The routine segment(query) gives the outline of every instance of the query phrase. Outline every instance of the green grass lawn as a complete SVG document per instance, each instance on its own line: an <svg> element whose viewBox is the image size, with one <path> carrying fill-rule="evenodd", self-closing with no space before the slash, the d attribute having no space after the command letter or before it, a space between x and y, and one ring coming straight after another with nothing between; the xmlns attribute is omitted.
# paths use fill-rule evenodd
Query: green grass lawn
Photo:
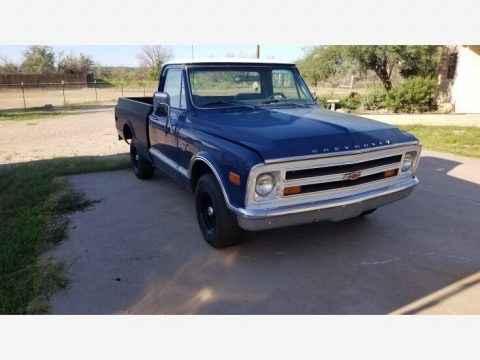
<svg viewBox="0 0 480 360"><path fill-rule="evenodd" d="M50 118L68 114L68 112L54 111L40 110L38 111L32 111L10 112L0 112L0 121L5 121L14 120L18 121L25 120L32 120L46 118Z"/></svg>
<svg viewBox="0 0 480 360"><path fill-rule="evenodd" d="M25 109L4 110L0 110L0 121L7 121L11 120L15 121L32 120L56 117L61 116L78 114L85 110L96 109L103 106L110 106L109 103L117 101L113 98L111 101L105 102L99 102L93 101L71 104L67 103L66 105L53 108L47 108L41 107Z"/></svg>
<svg viewBox="0 0 480 360"><path fill-rule="evenodd" d="M83 195L73 190L66 181L64 177L72 174L122 169L129 166L128 156L116 156L114 157L85 157L52 159L17 165L3 165L0 170L0 314L44 313L49 311L49 298L55 288L65 286L66 282L63 273L63 263L41 259L41 255L65 238L67 221L64 214L83 209L91 204Z"/></svg>
<svg viewBox="0 0 480 360"><path fill-rule="evenodd" d="M434 126L412 125L402 125L401 129L412 133L419 138L424 147L432 150L473 157L480 157L480 127L446 126Z"/></svg>

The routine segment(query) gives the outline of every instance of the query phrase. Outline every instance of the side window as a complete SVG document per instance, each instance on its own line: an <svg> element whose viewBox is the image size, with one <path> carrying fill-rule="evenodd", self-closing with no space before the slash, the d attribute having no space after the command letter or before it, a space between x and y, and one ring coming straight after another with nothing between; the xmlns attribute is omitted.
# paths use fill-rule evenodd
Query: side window
<svg viewBox="0 0 480 360"><path fill-rule="evenodd" d="M182 78L182 69L172 68L174 69L168 69L166 73L165 81L163 89L164 92L169 94L170 98L170 105L175 108L185 108L185 90Z"/></svg>
<svg viewBox="0 0 480 360"><path fill-rule="evenodd" d="M276 69L272 71L273 93L280 93L284 94L287 98L292 99L300 99L298 91L296 87L295 80L291 71L289 70Z"/></svg>

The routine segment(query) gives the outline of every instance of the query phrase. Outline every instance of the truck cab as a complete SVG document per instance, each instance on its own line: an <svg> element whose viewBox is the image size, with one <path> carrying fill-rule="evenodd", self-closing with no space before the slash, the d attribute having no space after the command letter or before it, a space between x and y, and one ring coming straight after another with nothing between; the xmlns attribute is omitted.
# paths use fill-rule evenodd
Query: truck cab
<svg viewBox="0 0 480 360"><path fill-rule="evenodd" d="M415 173L421 149L417 138L393 126L372 120L325 110L319 107L294 64L274 61L225 59L221 60L206 59L202 60L177 60L166 63L161 70L158 91L151 97L119 98L115 111L115 122L119 137L129 143L133 171L140 180L150 178L156 168L195 194L195 204L199 226L205 239L216 248L235 244L239 241L240 229L254 231L321 221L336 221L369 214L379 207L404 198L409 195L418 182Z"/></svg>

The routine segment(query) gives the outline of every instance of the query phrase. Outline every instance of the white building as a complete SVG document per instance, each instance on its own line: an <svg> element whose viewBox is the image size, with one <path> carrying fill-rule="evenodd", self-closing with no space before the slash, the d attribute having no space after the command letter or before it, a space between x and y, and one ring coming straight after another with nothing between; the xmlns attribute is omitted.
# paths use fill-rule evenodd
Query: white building
<svg viewBox="0 0 480 360"><path fill-rule="evenodd" d="M437 95L437 104L448 103L453 104L455 113L480 113L480 45L461 45L459 46L448 46L447 54L439 75L439 89Z"/></svg>

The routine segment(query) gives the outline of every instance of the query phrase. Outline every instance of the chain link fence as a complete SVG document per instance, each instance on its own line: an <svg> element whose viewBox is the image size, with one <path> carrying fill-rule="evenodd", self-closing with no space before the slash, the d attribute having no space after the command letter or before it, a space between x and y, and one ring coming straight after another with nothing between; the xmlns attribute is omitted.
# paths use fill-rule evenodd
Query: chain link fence
<svg viewBox="0 0 480 360"><path fill-rule="evenodd" d="M60 106L116 103L117 99L124 96L129 97L151 96L157 89L157 83L150 81L142 81L125 83L121 82L116 85L98 81L77 83L73 82L62 82L60 83L42 83L30 84L26 83L14 84L0 84L0 110L15 109L24 109L53 106Z"/></svg>
<svg viewBox="0 0 480 360"><path fill-rule="evenodd" d="M0 110L23 109L38 108L48 106L53 106L57 107L73 105L115 104L119 96L132 97L151 96L157 89L157 81L140 81L119 82L115 84L100 81L86 82L37 83L0 84ZM310 90L318 96L323 96L341 98L348 96L353 91L362 94L366 93L374 86L378 86L378 83L368 83L354 84L357 86L342 86L332 87L327 84L320 84L317 87L309 86Z"/></svg>

